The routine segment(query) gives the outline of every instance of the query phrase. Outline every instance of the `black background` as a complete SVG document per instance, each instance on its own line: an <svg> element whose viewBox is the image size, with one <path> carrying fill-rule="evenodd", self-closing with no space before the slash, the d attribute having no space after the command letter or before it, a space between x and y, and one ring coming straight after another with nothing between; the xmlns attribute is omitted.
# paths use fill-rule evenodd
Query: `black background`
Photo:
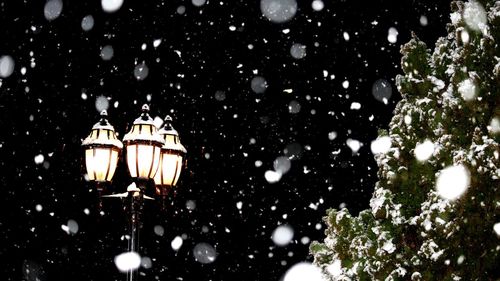
<svg viewBox="0 0 500 281"><path fill-rule="evenodd" d="M323 11L313 11L310 1L299 1L296 17L285 23L272 23L261 14L259 1L211 1L198 8L189 1L125 1L120 10L111 14L103 12L100 1L65 1L61 16L51 22L43 14L45 1L3 1L0 5L0 55L11 55L15 61L15 72L0 81L0 176L2 213L0 223L2 280L120 280L125 277L114 267L113 258L126 250L127 244L121 238L127 231L127 221L120 200L104 200L103 215L98 212L95 186L84 179L83 154L80 144L98 118L94 100L102 95L110 99L109 118L121 138L138 115L142 103L150 103L152 117L170 114L188 152L188 164L165 213L156 204L147 201L140 253L153 259L153 268L141 270L141 280L279 280L294 263L312 259L300 238L323 239L324 226L317 228L326 209L344 204L354 214L367 207L376 178L376 169L369 143L376 138L378 129L386 128L399 97L394 84L394 76L401 72L399 46L409 40L412 30L431 47L437 38L445 35L445 25L449 18L449 1L326 1ZM291 144L302 149L292 162L292 168L278 183L270 184L264 178L265 171L273 169L273 161ZM216 262L202 265L193 258L192 248L201 241L213 245L218 253ZM388 105L375 100L371 93L373 82L384 78L392 83L393 95ZM294 230L294 239L287 247L276 247L271 239L272 231L280 224L289 224ZM122 158L113 183L106 192L123 192L130 181ZM268 89L259 95L251 90L250 80L257 75L266 78ZM147 78L140 82L133 75L135 65L144 61L150 70ZM289 54L294 42L306 45L307 57L296 59ZM69 235L61 229L71 218L79 224L78 234ZM115 56L109 61L101 60L100 51L105 44L113 47ZM82 17L92 15L95 20L94 28L86 33L81 27ZM365 144L355 156L346 144L349 137ZM187 235L179 252L172 250L170 243L175 236ZM397 44L388 43L387 36L390 26L399 31ZM298 114L289 113L288 104L295 99L302 107ZM164 236L156 235L152 229L157 225L164 226ZM34 157L44 154L45 164L35 164ZM361 110L350 110L351 102L361 102ZM430 23L423 27L418 20L424 14ZM186 209L188 199L197 203L194 210ZM187 8L183 16L175 11L181 4ZM214 97L219 90L226 96L221 102ZM334 141L327 137L333 130L339 135ZM154 39L163 39L158 48L153 47ZM348 90L341 87L344 80L349 80ZM349 32L350 40L344 41L343 32ZM316 210L308 206L323 201ZM235 205L240 200L243 206L240 212ZM20 73L21 67L28 68L25 76ZM43 207L41 213L35 210L37 203ZM257 159L264 164L260 167L254 166ZM36 65L30 68L31 57Z"/></svg>

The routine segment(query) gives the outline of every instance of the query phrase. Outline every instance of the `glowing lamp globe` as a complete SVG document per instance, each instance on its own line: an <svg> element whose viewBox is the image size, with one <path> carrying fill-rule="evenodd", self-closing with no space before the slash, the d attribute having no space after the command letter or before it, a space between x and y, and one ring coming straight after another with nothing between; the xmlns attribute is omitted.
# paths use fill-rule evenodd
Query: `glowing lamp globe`
<svg viewBox="0 0 500 281"><path fill-rule="evenodd" d="M145 104L142 108L142 113L140 117L135 120L129 133L124 136L123 142L126 148L126 156L128 169L132 178L147 180L149 179L153 179L158 169L160 159L161 149L164 144L163 138L159 135L152 119L149 114L149 106Z"/></svg>
<svg viewBox="0 0 500 281"><path fill-rule="evenodd" d="M184 157L187 152L184 146L181 144L178 132L172 127L172 117L167 116L163 127L159 130L159 134L165 142L161 150L160 164L159 165L158 171L154 179L156 187L156 193L161 196L166 196L170 188L176 186L178 180L181 172Z"/></svg>
<svg viewBox="0 0 500 281"><path fill-rule="evenodd" d="M85 159L88 178L93 181L100 182L110 182L112 179L116 169L119 156L123 146L121 142L117 138L114 128L109 123L107 119L107 113L105 110L101 112L101 118L99 122L94 125L90 134L82 143L85 150Z"/></svg>

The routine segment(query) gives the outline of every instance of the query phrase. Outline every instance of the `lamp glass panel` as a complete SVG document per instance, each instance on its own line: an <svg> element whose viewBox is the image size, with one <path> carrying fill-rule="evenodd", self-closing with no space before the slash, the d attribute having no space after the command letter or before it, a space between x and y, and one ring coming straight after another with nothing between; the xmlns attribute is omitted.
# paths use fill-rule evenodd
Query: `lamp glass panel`
<svg viewBox="0 0 500 281"><path fill-rule="evenodd" d="M86 160L87 172L91 180L100 181L107 181L108 170L110 167L110 162L111 158L112 150L111 148L94 148L86 150Z"/></svg>
<svg viewBox="0 0 500 281"><path fill-rule="evenodd" d="M86 149L85 152L86 168L88 176L90 180L95 180L94 169L94 164L93 149Z"/></svg>
<svg viewBox="0 0 500 281"><path fill-rule="evenodd" d="M152 145L138 144L137 147L138 155L137 164L138 170L137 177L142 178L147 178L145 179L153 178L158 168L160 155L160 148Z"/></svg>
<svg viewBox="0 0 500 281"><path fill-rule="evenodd" d="M111 181L113 177L116 170L118 160L119 152L116 150L112 150L111 153L110 168L108 174L107 181Z"/></svg>
<svg viewBox="0 0 500 281"><path fill-rule="evenodd" d="M127 156L126 154L127 159L127 163L131 177L135 178L136 176L137 178L137 162L136 158L137 154L137 144L132 144L134 145L127 145Z"/></svg>
<svg viewBox="0 0 500 281"><path fill-rule="evenodd" d="M138 144L138 177L141 178L149 178L149 176L150 170L152 166L154 149L153 146L140 144L139 146Z"/></svg>
<svg viewBox="0 0 500 281"><path fill-rule="evenodd" d="M153 163L153 167L151 171L150 172L149 178L154 178L154 177L158 172L159 167L160 163L161 153L161 148L155 146L154 148Z"/></svg>
<svg viewBox="0 0 500 281"><path fill-rule="evenodd" d="M155 184L160 185L175 186L180 175L181 165L182 157L174 154L170 154L169 152L162 152L161 166L157 175L155 178Z"/></svg>
<svg viewBox="0 0 500 281"><path fill-rule="evenodd" d="M163 152L160 156L159 165L158 169L154 177L155 186L156 185L162 185L162 180L161 182L162 176L162 170Z"/></svg>
<svg viewBox="0 0 500 281"><path fill-rule="evenodd" d="M173 184L174 187L177 183L178 179L179 179L182 168L182 165L183 157L179 156L177 156L177 162L176 164L177 166L175 178Z"/></svg>
<svg viewBox="0 0 500 281"><path fill-rule="evenodd" d="M175 178L175 174L176 172L175 170L177 166L176 164L176 160L177 156L172 154L167 153L163 153L163 161L162 165L163 171L163 183L166 185L172 186Z"/></svg>
<svg viewBox="0 0 500 281"><path fill-rule="evenodd" d="M111 150L110 148L95 148L94 151L95 151L94 158L94 163L96 178L97 181L106 181L106 175L107 175L110 164L110 160Z"/></svg>

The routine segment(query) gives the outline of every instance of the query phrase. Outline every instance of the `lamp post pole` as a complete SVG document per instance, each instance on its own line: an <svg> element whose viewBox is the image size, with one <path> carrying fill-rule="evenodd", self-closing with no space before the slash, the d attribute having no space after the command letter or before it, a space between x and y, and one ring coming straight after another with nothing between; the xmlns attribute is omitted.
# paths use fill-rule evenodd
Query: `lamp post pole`
<svg viewBox="0 0 500 281"><path fill-rule="evenodd" d="M128 213L129 211L129 223L130 231L129 244L128 248L129 252L139 253L139 239L141 224L141 217L143 209L143 191L141 190L139 191L129 191L129 204L130 202ZM138 279L138 270L130 269L127 273L127 281L133 281Z"/></svg>
<svg viewBox="0 0 500 281"><path fill-rule="evenodd" d="M130 235L128 243L128 252L140 253L139 242L140 230L142 226L142 218L144 199L153 199L145 194L147 184L154 180L156 193L164 201L169 189L175 187L180 175L184 157L187 151L181 143L177 132L172 126L172 117L166 116L164 126L159 131L149 114L149 106L143 105L141 116L133 122L130 132L124 136L123 143L117 139L115 131L108 121L106 111L101 112L101 119L94 125L90 134L82 143L85 150L85 160L88 179L96 182L99 196L104 197L114 197L127 198L128 201L125 210L129 217L129 227ZM101 194L106 192L104 183L111 182L118 163L118 159L125 144L126 160L130 176L134 179L134 183L130 185L125 193L106 195ZM138 272L137 267L130 267L123 269L117 264L118 268L126 272L126 281L133 281L138 280Z"/></svg>

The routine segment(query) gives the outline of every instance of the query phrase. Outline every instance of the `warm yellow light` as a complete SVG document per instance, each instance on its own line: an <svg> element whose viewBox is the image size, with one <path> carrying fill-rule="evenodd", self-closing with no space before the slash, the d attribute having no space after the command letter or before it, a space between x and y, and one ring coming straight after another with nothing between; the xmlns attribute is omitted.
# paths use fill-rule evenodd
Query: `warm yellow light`
<svg viewBox="0 0 500 281"><path fill-rule="evenodd" d="M154 179L156 185L175 186L179 178L181 172L183 157L179 155L173 154L169 154L172 152L167 151L161 152L160 167L161 167L158 171Z"/></svg>
<svg viewBox="0 0 500 281"><path fill-rule="evenodd" d="M158 132L165 142L162 148L161 157L158 172L154 179L157 186L160 186L164 187L159 189L161 194L165 188L176 186L178 180L182 169L183 161L186 150L180 142L180 139L177 131L171 126L172 118L168 115L165 120L165 126Z"/></svg>
<svg viewBox="0 0 500 281"><path fill-rule="evenodd" d="M131 144L127 146L127 162L129 169L131 177L136 178L151 179L156 175L158 168L160 160L160 147L152 145L146 144Z"/></svg>
<svg viewBox="0 0 500 281"><path fill-rule="evenodd" d="M111 181L116 170L119 152L118 150L108 147L103 148L93 147L95 148L86 149L86 163L87 173L90 180L102 182Z"/></svg>
<svg viewBox="0 0 500 281"><path fill-rule="evenodd" d="M157 172L160 160L160 154L164 141L159 135L151 117L148 115L149 107L145 105L141 116L135 120L129 133L124 136L124 141L126 148L127 156L127 163L130 174L132 178L149 179L153 179Z"/></svg>
<svg viewBox="0 0 500 281"><path fill-rule="evenodd" d="M93 126L92 130L89 136L83 141L82 145L85 149L85 158L87 173L90 180L101 182L111 181L115 172L120 152L123 145L117 138L113 127L108 122L106 119L107 114L104 110L101 114L101 120Z"/></svg>

